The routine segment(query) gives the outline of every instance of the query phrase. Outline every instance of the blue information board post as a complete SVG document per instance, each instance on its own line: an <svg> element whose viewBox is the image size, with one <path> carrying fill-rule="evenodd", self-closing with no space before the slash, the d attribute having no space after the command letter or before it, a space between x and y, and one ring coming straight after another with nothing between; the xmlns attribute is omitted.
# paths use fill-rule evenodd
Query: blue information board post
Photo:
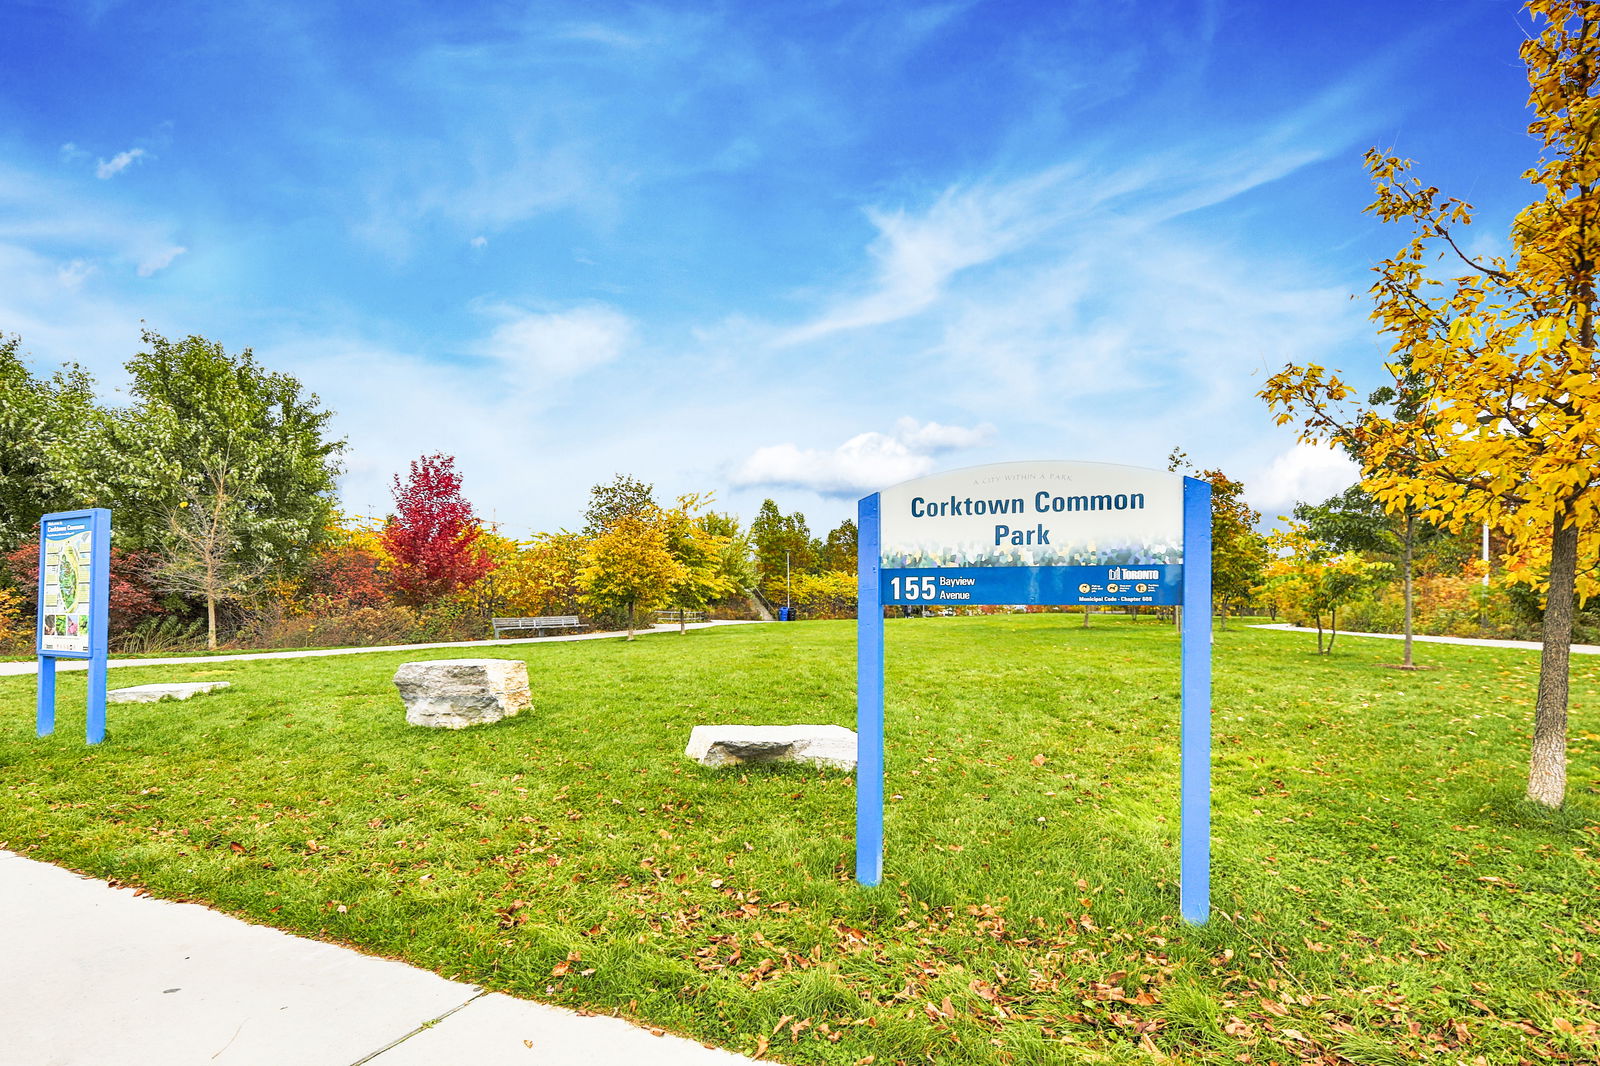
<svg viewBox="0 0 1600 1066"><path fill-rule="evenodd" d="M1181 638L1181 781L1180 910L1185 920L1200 924L1208 918L1210 869L1211 485L1197 479L1114 463L1017 462L955 470L903 483L861 499L858 512L858 733L856 871L859 884L876 885L882 880L884 847L884 604L948 606L1046 604L1051 605L1188 606Z"/></svg>
<svg viewBox="0 0 1600 1066"><path fill-rule="evenodd" d="M59 659L88 660L86 739L89 744L99 744L105 736L108 644L111 511L101 508L48 514L41 517L36 649L38 664L37 734L42 737L54 732L56 695L56 664Z"/></svg>

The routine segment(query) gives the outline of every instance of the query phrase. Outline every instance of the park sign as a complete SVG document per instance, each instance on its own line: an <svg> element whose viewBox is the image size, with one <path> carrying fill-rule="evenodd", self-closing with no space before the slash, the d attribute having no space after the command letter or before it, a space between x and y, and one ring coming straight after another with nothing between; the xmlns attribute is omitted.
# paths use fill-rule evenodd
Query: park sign
<svg viewBox="0 0 1600 1066"><path fill-rule="evenodd" d="M858 511L858 729L856 871L858 882L874 886L882 880L884 845L884 604L952 607L986 605L1189 605L1192 609L1180 637L1181 841L1180 911L1189 922L1205 922L1210 910L1210 724L1211 486L1203 480L1111 463L1028 461L959 469L909 481L862 498Z"/></svg>
<svg viewBox="0 0 1600 1066"><path fill-rule="evenodd" d="M951 471L901 484L880 493L882 602L944 606L1022 604L1146 606L1179 604L1182 569L1182 477L1142 468L1105 463L1019 462Z"/></svg>
<svg viewBox="0 0 1600 1066"><path fill-rule="evenodd" d="M40 547L37 598L36 652L38 659L37 732L42 737L54 731L57 659L88 659L89 678L86 735L89 744L98 743L104 738L108 644L111 511L96 508L43 515L40 521Z"/></svg>

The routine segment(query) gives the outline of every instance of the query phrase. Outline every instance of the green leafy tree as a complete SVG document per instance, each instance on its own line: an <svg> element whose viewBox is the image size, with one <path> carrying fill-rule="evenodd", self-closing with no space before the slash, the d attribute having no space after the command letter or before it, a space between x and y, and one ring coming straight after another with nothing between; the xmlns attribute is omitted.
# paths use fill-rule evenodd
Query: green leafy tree
<svg viewBox="0 0 1600 1066"><path fill-rule="evenodd" d="M736 593L742 593L754 587L756 579L751 553L751 544L749 536L743 529L737 515L717 512L708 512L703 519L703 525L707 532L722 539L721 569Z"/></svg>
<svg viewBox="0 0 1600 1066"><path fill-rule="evenodd" d="M783 516L774 501L769 498L764 500L756 518L751 524L750 533L755 558L758 586L770 602L783 602L787 580L795 573L809 573L815 569L812 538L804 515L800 512Z"/></svg>
<svg viewBox="0 0 1600 1066"><path fill-rule="evenodd" d="M291 375L265 370L248 349L231 355L219 344L194 335L174 342L148 329L142 334L146 349L124 365L131 378L132 408L118 413L109 426L111 444L122 460L107 473L108 492L118 503L117 526L130 546L160 549L171 545L170 514L188 498L208 494L219 469L235 511L232 523L236 557L285 575L299 571L322 539L333 515L335 480L344 443L326 435L332 414Z"/></svg>
<svg viewBox="0 0 1600 1066"><path fill-rule="evenodd" d="M606 532L623 516L641 514L658 508L653 496L653 486L619 472L610 484L596 484L591 490L590 502L585 512L585 536L596 537Z"/></svg>
<svg viewBox="0 0 1600 1066"><path fill-rule="evenodd" d="M1311 536L1341 552L1354 551L1392 556L1400 559L1403 579L1404 640L1403 667L1414 669L1413 654L1414 603L1413 587L1415 562L1418 551L1439 543L1444 538L1441 530L1419 518L1416 507L1402 505L1398 511L1385 510L1383 503L1359 484L1319 504L1297 503L1293 513L1296 519L1306 524Z"/></svg>
<svg viewBox="0 0 1600 1066"><path fill-rule="evenodd" d="M112 506L103 475L113 459L104 437L109 416L96 400L92 378L79 367L67 365L48 378L35 377L22 357L20 337L0 337L0 549L7 550L31 536L42 513L88 506Z"/></svg>
<svg viewBox="0 0 1600 1066"><path fill-rule="evenodd" d="M852 520L846 519L829 532L819 554L818 567L821 572L855 572L858 564L857 553L858 535L857 526Z"/></svg>

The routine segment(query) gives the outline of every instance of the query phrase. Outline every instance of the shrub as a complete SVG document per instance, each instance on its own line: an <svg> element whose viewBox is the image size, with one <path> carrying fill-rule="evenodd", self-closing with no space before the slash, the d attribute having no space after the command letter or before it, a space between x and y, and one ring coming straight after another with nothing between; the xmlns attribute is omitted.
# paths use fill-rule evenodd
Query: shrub
<svg viewBox="0 0 1600 1066"><path fill-rule="evenodd" d="M791 583L792 601L805 618L855 618L857 599L857 574L845 571L829 571L818 574L794 574Z"/></svg>

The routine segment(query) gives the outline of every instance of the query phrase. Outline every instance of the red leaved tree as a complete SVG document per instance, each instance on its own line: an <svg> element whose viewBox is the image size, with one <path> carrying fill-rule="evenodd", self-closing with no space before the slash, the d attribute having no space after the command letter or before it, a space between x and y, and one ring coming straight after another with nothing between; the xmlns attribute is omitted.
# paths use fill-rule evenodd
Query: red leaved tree
<svg viewBox="0 0 1600 1066"><path fill-rule="evenodd" d="M388 519L381 533L381 544L392 560L390 580L397 601L412 606L426 605L475 582L496 565L478 542L483 530L470 505L461 495L461 476L455 472L453 457L438 453L412 462L408 479L403 485L397 474L392 482L397 512Z"/></svg>
<svg viewBox="0 0 1600 1066"><path fill-rule="evenodd" d="M320 551L310 565L305 582L307 608L315 614L334 614L351 610L385 607L389 601L389 589L380 568L378 557L370 551L351 545L341 545Z"/></svg>

